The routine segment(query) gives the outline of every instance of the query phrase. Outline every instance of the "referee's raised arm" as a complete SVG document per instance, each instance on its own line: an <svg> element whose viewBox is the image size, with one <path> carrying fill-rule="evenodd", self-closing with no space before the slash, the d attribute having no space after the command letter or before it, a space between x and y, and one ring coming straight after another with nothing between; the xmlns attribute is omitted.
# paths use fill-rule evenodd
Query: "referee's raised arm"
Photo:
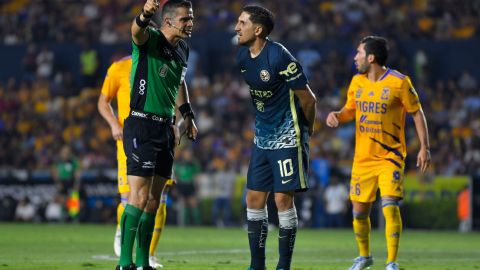
<svg viewBox="0 0 480 270"><path fill-rule="evenodd" d="M159 4L157 0L147 0L142 10L141 14L135 17L134 22L133 20L131 30L132 38L133 42L137 45L143 45L147 41L149 37L149 33L146 29L149 24L152 17L159 8Z"/></svg>

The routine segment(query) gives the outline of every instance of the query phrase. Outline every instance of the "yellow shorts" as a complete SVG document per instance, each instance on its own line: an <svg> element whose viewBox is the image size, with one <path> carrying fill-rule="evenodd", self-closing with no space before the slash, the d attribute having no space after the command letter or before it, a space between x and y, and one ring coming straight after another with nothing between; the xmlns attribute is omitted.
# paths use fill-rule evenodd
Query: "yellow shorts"
<svg viewBox="0 0 480 270"><path fill-rule="evenodd" d="M117 145L117 164L118 172L117 170L118 191L121 195L122 194L130 192L130 189L127 178L127 172L126 157L123 146L123 142L118 140ZM171 179L170 179L166 182L166 186L169 187L173 186L175 184L175 180ZM173 175L172 173L172 177L173 179Z"/></svg>
<svg viewBox="0 0 480 270"><path fill-rule="evenodd" d="M380 189L381 196L393 196L403 198L404 192L403 186L404 174L404 165L402 164L400 168L389 162L381 162L371 166L353 163L352 176L350 183L350 198L352 201L365 202L375 202L377 189Z"/></svg>

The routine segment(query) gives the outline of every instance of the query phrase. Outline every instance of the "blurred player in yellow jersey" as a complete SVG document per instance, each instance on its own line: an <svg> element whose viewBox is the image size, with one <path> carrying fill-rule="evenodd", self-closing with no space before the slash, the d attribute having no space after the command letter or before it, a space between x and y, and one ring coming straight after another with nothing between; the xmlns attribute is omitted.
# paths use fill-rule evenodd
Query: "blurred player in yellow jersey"
<svg viewBox="0 0 480 270"><path fill-rule="evenodd" d="M377 189L380 189L382 208L385 219L385 230L387 246L387 253L386 270L398 270L397 256L402 228L402 222L399 209L399 202L403 197L403 189L404 169L406 154L405 131L405 113L410 113L413 117L420 143L420 148L417 158L417 167L424 173L430 162L429 142L426 120L417 94L409 78L399 72L384 66L388 56L388 47L387 42L383 37L369 36L362 39L357 49L357 53L354 59L359 74L354 76L348 90L347 102L340 111L330 112L327 117L326 122L329 127L336 127L341 123L356 119L356 141L350 188L350 196L353 206L353 228L360 253L349 270L359 270L367 268L373 264L373 258L370 252L370 235L371 227L369 215L372 203L375 202Z"/></svg>
<svg viewBox="0 0 480 270"><path fill-rule="evenodd" d="M114 252L118 257L120 254L121 236L119 223L129 196L130 190L127 180L126 173L126 156L124 150L122 141L123 135L123 126L124 120L129 115L130 107L130 75L132 64L132 60L131 56L127 56L115 62L109 67L98 102L98 109L103 118L107 121L111 129L113 138L116 140L117 148L118 174L118 189L121 196L121 202L117 208L117 229L114 241ZM163 267L157 260L154 254L159 241L160 236L166 220L166 199L168 191L175 181L170 179L167 183L162 193L160 205L157 212L155 220L154 230L150 247L150 265L156 268ZM117 102L118 112L118 118L114 113L111 103L116 97Z"/></svg>

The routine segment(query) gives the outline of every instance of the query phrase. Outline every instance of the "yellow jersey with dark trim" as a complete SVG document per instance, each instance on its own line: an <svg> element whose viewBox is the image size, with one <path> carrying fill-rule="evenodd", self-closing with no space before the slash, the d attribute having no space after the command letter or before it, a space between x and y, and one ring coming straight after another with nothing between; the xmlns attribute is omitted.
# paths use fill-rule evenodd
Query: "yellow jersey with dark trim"
<svg viewBox="0 0 480 270"><path fill-rule="evenodd" d="M355 109L356 124L356 138L354 163L361 163L367 165L372 165L364 163L383 161L391 162L398 167L402 167L406 156L405 127L405 118L406 112L411 113L418 111L421 107L418 95L411 82L409 77L402 74L395 70L387 69L385 73L378 81L374 82L370 81L365 74L358 74L354 76L348 89L347 100L345 108L350 109Z"/></svg>
<svg viewBox="0 0 480 270"><path fill-rule="evenodd" d="M107 97L112 98L110 99L116 98L118 111L117 113L119 121L123 128L124 119L128 117L130 109L130 76L132 64L132 60L131 56L127 56L113 63L109 68L102 87L101 93Z"/></svg>

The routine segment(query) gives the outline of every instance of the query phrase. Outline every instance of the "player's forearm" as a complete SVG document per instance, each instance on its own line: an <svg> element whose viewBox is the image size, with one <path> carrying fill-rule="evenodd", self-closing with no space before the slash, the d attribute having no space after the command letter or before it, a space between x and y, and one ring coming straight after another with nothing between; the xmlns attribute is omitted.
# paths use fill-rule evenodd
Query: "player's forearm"
<svg viewBox="0 0 480 270"><path fill-rule="evenodd" d="M340 123L343 123L351 121L355 118L355 110L348 109L344 107L339 111L337 113L337 118Z"/></svg>
<svg viewBox="0 0 480 270"><path fill-rule="evenodd" d="M118 120L114 113L112 108L109 102L107 102L105 97L101 96L97 104L98 110L100 114L107 122L111 128L116 127L114 126L119 125Z"/></svg>
<svg viewBox="0 0 480 270"><path fill-rule="evenodd" d="M147 0L143 7L141 14L139 15L133 20L131 30L132 38L136 45L143 45L148 40L149 36L149 32L146 30L149 24L151 19L158 9L159 7L159 2L156 0Z"/></svg>
<svg viewBox="0 0 480 270"><path fill-rule="evenodd" d="M303 104L302 103L302 108L303 112L306 117L309 124L309 128L310 132L313 132L314 128L316 113L316 99L311 99L313 100L309 100Z"/></svg>
<svg viewBox="0 0 480 270"><path fill-rule="evenodd" d="M146 27L148 26L149 20L150 19L145 18L143 14L143 13L139 15L139 18L135 18L132 23L131 30L132 38L135 44L139 45L143 45L148 39L149 38L149 34ZM141 27L138 20L145 22L146 22L146 26L145 27Z"/></svg>
<svg viewBox="0 0 480 270"><path fill-rule="evenodd" d="M185 81L183 81L181 86L179 90L178 97L177 95L176 103L177 107L179 107L184 104L190 102L189 100L189 96L187 88Z"/></svg>
<svg viewBox="0 0 480 270"><path fill-rule="evenodd" d="M420 142L421 148L428 149L430 148L428 132L427 124L425 116L422 109L421 109L416 112L412 114L417 132L418 137Z"/></svg>
<svg viewBox="0 0 480 270"><path fill-rule="evenodd" d="M303 113L305 116L309 124L309 129L310 133L312 133L314 128L316 113L316 103L317 101L315 96L309 86L308 84L305 89L297 90L295 90L294 93L297 97L299 100Z"/></svg>

